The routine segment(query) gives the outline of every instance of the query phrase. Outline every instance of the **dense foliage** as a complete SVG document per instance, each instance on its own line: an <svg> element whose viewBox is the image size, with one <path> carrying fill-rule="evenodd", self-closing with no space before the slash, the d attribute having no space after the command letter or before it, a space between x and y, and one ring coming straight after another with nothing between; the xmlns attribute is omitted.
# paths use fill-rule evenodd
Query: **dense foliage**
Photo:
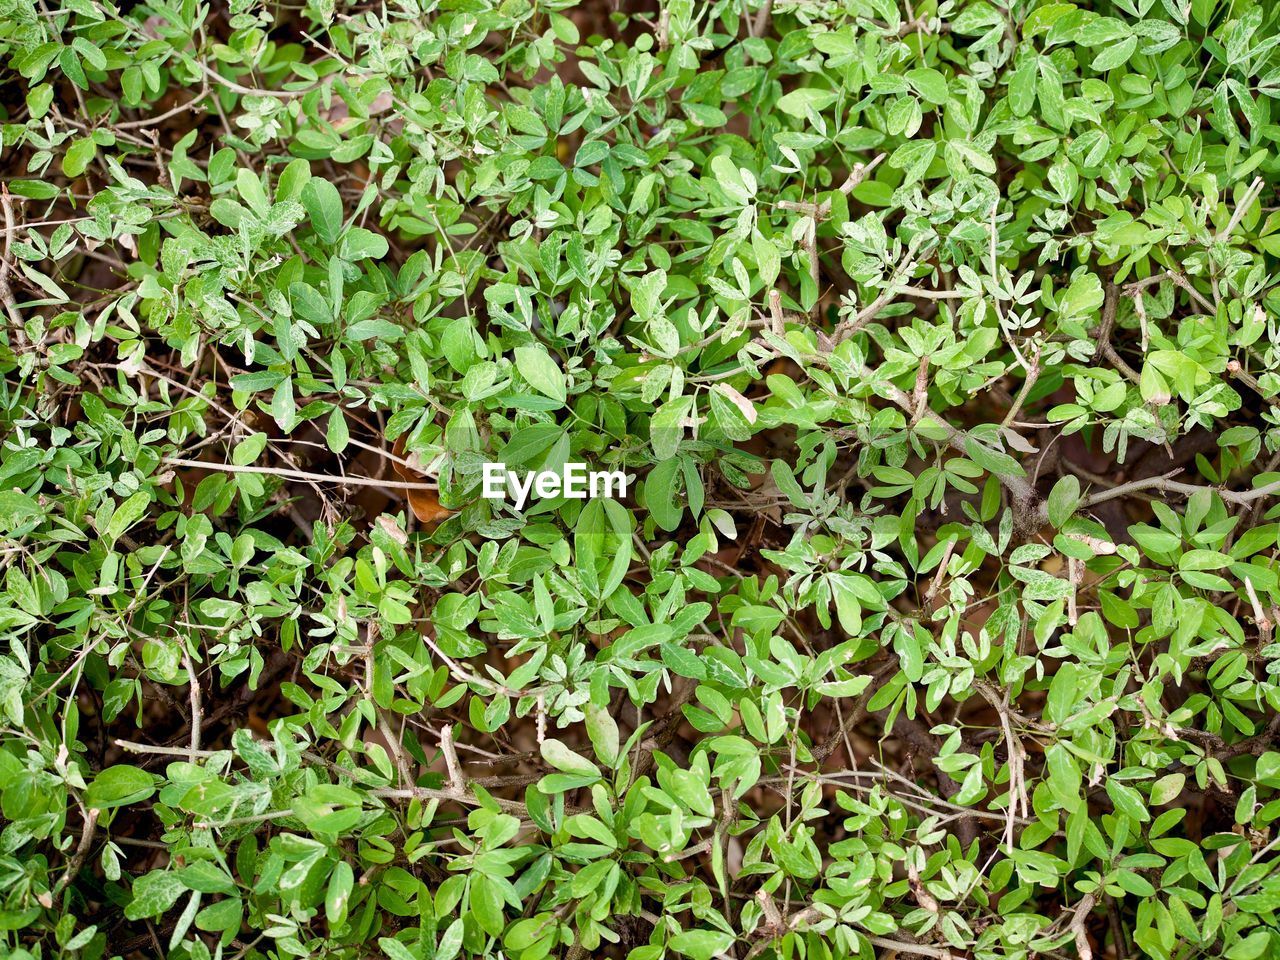
<svg viewBox="0 0 1280 960"><path fill-rule="evenodd" d="M1259 958L1280 956L1280 566L1280 289L1279 8L1266 0L915 0L591 0L298 0L0 0L4 173L0 449L0 950L13 957L334 958L949 958ZM632 478L623 499L532 499L523 509L479 496L485 460L523 471L582 462Z"/></svg>

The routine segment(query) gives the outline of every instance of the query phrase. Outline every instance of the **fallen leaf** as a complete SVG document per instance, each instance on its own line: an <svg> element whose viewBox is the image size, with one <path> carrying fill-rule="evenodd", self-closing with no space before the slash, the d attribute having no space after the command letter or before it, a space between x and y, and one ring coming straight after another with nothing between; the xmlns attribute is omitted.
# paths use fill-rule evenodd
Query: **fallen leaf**
<svg viewBox="0 0 1280 960"><path fill-rule="evenodd" d="M452 511L440 505L438 491L433 490L411 489L405 491L415 517L423 524L432 524L440 522L451 515ZM417 483L428 482L430 477L414 467L421 462L415 453L406 455L402 436L395 441L392 452L397 458L393 463L395 471L404 481Z"/></svg>

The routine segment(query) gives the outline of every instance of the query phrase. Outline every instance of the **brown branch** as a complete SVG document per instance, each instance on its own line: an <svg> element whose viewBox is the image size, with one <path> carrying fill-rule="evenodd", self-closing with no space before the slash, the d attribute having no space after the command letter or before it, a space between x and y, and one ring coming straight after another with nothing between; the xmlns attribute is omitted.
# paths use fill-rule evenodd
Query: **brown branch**
<svg viewBox="0 0 1280 960"><path fill-rule="evenodd" d="M182 650L182 658L189 677L189 698L191 714L190 725L190 748L191 760L194 764L201 749L201 742L203 715L201 689L192 659L184 646Z"/></svg>
<svg viewBox="0 0 1280 960"><path fill-rule="evenodd" d="M100 811L96 809L87 809L81 805L83 823L81 838L73 855L69 860L63 874L56 883L52 891L52 898L56 898L69 884L73 880L85 863L91 848Z"/></svg>
<svg viewBox="0 0 1280 960"><path fill-rule="evenodd" d="M452 724L446 723L441 726L439 746L445 761L449 783L449 792L455 796L463 794L466 788L453 740Z"/></svg>
<svg viewBox="0 0 1280 960"><path fill-rule="evenodd" d="M1127 945L1122 920L1117 903L1111 895L1104 895L1108 914L1108 920L1112 935L1114 953L1117 960L1128 960Z"/></svg>
<svg viewBox="0 0 1280 960"><path fill-rule="evenodd" d="M751 26L750 35L755 38L763 37L765 32L769 25L774 0L764 0Z"/></svg>
<svg viewBox="0 0 1280 960"><path fill-rule="evenodd" d="M906 278L915 267L916 263L913 259L908 259L894 273L880 295L867 306L858 311L853 317L840 323L835 329L832 336L833 343L837 345L853 336L863 327L878 316L881 310L907 289L899 284L900 280Z"/></svg>
<svg viewBox="0 0 1280 960"><path fill-rule="evenodd" d="M780 209L801 213L814 218L815 222L819 223L829 218L833 201L829 198L818 203L786 200L778 201L776 206ZM887 156L882 152L865 164L856 162L845 180L837 189L842 194L847 196L853 192Z"/></svg>
<svg viewBox="0 0 1280 960"><path fill-rule="evenodd" d="M749 956L755 956L771 942L790 932L803 932L808 926L821 919L824 914L817 906L808 906L784 918L772 901L772 895L762 889L756 896L761 905L764 922L748 936L757 943ZM924 957L934 960L956 960L956 955L944 948L878 936L871 936L864 933L864 937L874 946L900 954Z"/></svg>
<svg viewBox="0 0 1280 960"><path fill-rule="evenodd" d="M1237 505L1245 505L1280 492L1280 481L1275 481L1247 491L1235 491L1215 486L1185 483L1171 479L1181 470L1154 477L1143 478L1119 484L1111 488L1092 495L1083 501L1081 507L1091 507L1108 501L1125 497L1137 492L1153 490L1163 493L1177 493L1190 496L1205 490L1213 490L1226 502ZM1043 513L1047 520L1047 507Z"/></svg>
<svg viewBox="0 0 1280 960"><path fill-rule="evenodd" d="M1120 288L1109 280L1106 282L1100 323L1096 335L1096 345L1093 359L1097 361L1106 351L1109 346L1110 339L1117 315L1120 292Z"/></svg>
<svg viewBox="0 0 1280 960"><path fill-rule="evenodd" d="M268 475L294 479L353 486L369 486L400 490L438 490L439 486L434 482L401 481L358 476L338 476L315 473L299 470L252 465L239 465L164 456L161 461L167 465L193 469L203 469L224 472Z"/></svg>
<svg viewBox="0 0 1280 960"><path fill-rule="evenodd" d="M14 226L14 215L11 197L5 184L0 184L0 207L3 211L4 229L3 250L0 254L0 300L3 304L8 321L8 325L13 329L18 353L29 349L26 333L8 277L10 272L10 249Z"/></svg>
<svg viewBox="0 0 1280 960"><path fill-rule="evenodd" d="M1265 186L1265 179L1259 175L1245 191L1236 205L1228 224L1215 237L1216 242L1224 242L1230 238L1252 205L1258 198Z"/></svg>
<svg viewBox="0 0 1280 960"><path fill-rule="evenodd" d="M1096 897L1092 894L1086 894L1073 911L1072 917L1068 925L1068 929L1073 932L1076 949L1080 960L1093 960L1093 952L1089 943L1085 927L1085 922L1090 912L1097 903Z"/></svg>
<svg viewBox="0 0 1280 960"><path fill-rule="evenodd" d="M1023 531L1043 524L1047 519L1047 505L1042 502L1033 484L1024 477L1009 475L997 475L1000 483L1005 487L1013 501L1015 522ZM969 433L957 428L927 406L921 413L920 421L928 420L945 437L945 441L951 448L964 455L969 456L967 444L973 439ZM879 390L910 417L916 413L916 405L912 397L892 383L879 377L865 364L858 369L862 380L869 384L878 384Z"/></svg>

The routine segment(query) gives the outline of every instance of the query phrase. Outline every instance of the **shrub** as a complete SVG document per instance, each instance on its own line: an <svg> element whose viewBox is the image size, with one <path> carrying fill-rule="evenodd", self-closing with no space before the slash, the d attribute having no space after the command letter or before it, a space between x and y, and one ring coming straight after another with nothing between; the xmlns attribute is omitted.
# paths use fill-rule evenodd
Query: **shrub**
<svg viewBox="0 0 1280 960"><path fill-rule="evenodd" d="M0 0L4 122L0 547L0 940L10 957L337 958L841 958L1280 957L1280 646L1276 646L1280 405L1277 178L1280 8L1257 0L917 1L442 2ZM519 475L576 464L626 475L622 497L482 497L486 462Z"/></svg>

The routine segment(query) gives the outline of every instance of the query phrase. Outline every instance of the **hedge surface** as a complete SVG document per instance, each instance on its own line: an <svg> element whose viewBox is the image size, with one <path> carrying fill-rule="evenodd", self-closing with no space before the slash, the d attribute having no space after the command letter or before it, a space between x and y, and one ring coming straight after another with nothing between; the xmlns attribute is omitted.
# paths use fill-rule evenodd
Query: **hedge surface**
<svg viewBox="0 0 1280 960"><path fill-rule="evenodd" d="M1259 0L943 0L581 0L142 0L0 0L4 341L0 348L0 953L19 958L686 958L1226 958L1280 957L1280 567L1280 286L1278 6ZM581 462L630 477L621 499L534 498L522 508L479 496L486 460L520 472Z"/></svg>

